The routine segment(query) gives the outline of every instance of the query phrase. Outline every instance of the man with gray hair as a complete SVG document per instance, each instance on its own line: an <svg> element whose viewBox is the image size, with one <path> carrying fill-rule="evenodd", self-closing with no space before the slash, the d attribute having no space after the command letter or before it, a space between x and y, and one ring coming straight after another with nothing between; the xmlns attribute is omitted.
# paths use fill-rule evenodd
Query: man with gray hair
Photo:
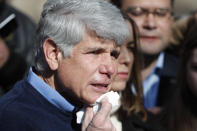
<svg viewBox="0 0 197 131"><path fill-rule="evenodd" d="M93 113L92 106L98 97L110 90L112 81L117 70L117 65L116 60L119 54L119 49L117 45L119 45L125 41L129 35L129 32L121 15L120 11L116 7L104 0L48 0L44 5L37 31L37 39L35 51L35 64L30 70L28 76L23 80L18 82L12 90L0 99L0 131L14 131L18 130L23 131L35 130L50 131L58 130L56 131L87 130L115 130L109 118L111 107L111 105L106 98L101 100L101 109L95 114ZM82 125L77 125L72 113L83 106L87 106L84 119Z"/></svg>

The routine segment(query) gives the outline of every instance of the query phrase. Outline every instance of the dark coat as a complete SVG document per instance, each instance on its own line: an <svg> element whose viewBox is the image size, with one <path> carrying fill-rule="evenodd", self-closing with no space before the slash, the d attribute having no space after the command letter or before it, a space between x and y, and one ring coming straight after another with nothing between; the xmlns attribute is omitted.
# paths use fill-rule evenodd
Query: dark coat
<svg viewBox="0 0 197 131"><path fill-rule="evenodd" d="M73 121L74 121L73 113L68 111L64 112L52 104L50 103L38 92L25 80L18 82L12 90L11 90L0 99L0 131L67 131L80 130L80 125L78 128L76 125Z"/></svg>
<svg viewBox="0 0 197 131"><path fill-rule="evenodd" d="M164 66L162 70L161 71L160 77L159 92L158 90L157 104L155 105L162 107L168 105L169 101L171 101L175 94L176 90L176 79L178 64L179 62L178 57L175 56L168 53L165 53L164 64Z"/></svg>

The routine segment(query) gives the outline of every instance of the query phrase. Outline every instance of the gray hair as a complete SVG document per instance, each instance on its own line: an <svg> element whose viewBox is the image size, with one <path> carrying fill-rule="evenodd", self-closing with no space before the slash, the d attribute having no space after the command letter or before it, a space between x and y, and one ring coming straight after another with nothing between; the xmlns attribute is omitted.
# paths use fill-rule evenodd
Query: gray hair
<svg viewBox="0 0 197 131"><path fill-rule="evenodd" d="M126 25L124 20L121 15L120 10L108 2L104 0L48 0L44 5L37 31L37 41L35 51L35 67L37 71L44 71L48 66L44 57L43 48L43 44L46 38L51 38L57 46L58 46L65 56L70 56L72 52L72 48L83 39L84 32L88 29L88 30L96 32L96 35L104 39L109 39L115 41L119 45L123 43L129 35L129 32Z"/></svg>

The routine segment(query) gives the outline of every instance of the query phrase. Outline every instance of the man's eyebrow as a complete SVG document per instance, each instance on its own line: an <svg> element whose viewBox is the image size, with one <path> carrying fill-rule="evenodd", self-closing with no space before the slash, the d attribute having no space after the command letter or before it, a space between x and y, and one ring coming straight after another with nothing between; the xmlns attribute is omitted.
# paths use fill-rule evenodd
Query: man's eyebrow
<svg viewBox="0 0 197 131"><path fill-rule="evenodd" d="M101 52L105 52L106 50L106 48L98 47L88 47L83 50L86 52L97 51ZM119 53L120 52L120 48L116 48L109 51L112 53L113 51L115 53Z"/></svg>
<svg viewBox="0 0 197 131"><path fill-rule="evenodd" d="M109 52L113 53L112 52L116 53L120 53L120 48L116 48L114 49L113 49Z"/></svg>
<svg viewBox="0 0 197 131"><path fill-rule="evenodd" d="M128 45L133 45L137 42L133 41L130 41L129 40Z"/></svg>
<svg viewBox="0 0 197 131"><path fill-rule="evenodd" d="M84 50L88 52L89 51L93 51L97 50L104 51L105 49L106 48L98 47L88 47L84 49Z"/></svg>
<svg viewBox="0 0 197 131"><path fill-rule="evenodd" d="M139 6L130 6L125 9L123 10L126 12L130 11L138 7Z"/></svg>
<svg viewBox="0 0 197 131"><path fill-rule="evenodd" d="M123 11L129 12L127 11L132 11L134 9L139 8L146 9L150 9L148 7L134 6L130 6L128 7ZM160 9L169 10L169 7L159 7L155 8L152 9Z"/></svg>

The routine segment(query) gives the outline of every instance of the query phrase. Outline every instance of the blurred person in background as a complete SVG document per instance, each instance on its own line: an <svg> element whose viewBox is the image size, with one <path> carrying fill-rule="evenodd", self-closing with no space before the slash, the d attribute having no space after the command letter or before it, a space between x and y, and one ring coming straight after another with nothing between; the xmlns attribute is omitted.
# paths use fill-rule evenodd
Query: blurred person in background
<svg viewBox="0 0 197 131"><path fill-rule="evenodd" d="M111 0L111 2L124 11L128 13L131 18L135 21L139 29L140 45L140 50L144 58L144 65L141 72L142 74L143 86L144 100L144 104L146 108L156 114L159 114L162 108L163 107L168 104L172 97L176 89L172 88L175 83L177 61L177 57L164 51L169 45L169 37L171 36L171 32L172 28L171 28L173 21L173 0Z"/></svg>
<svg viewBox="0 0 197 131"><path fill-rule="evenodd" d="M139 33L136 25L134 21L125 13L123 13L123 18L124 16L125 20L130 32L130 36L122 46L121 44L120 53L120 54L118 58L118 71L116 76L112 83L112 90L115 91L119 92L120 96L121 96L120 101L120 105L112 110L111 118L112 122L118 131L128 131L132 130L137 131L135 130L146 131L157 131L161 130L161 126L158 122L158 120L151 112L147 111L146 110L143 104L143 95L141 79L141 73L140 73L142 65L142 57L139 51L140 46L139 43ZM134 93L130 88L133 83L134 85Z"/></svg>
<svg viewBox="0 0 197 131"><path fill-rule="evenodd" d="M12 7L6 3L6 0L0 0L0 22L4 21L7 17L14 13L15 17L15 23L14 27L7 27L10 28L15 28L7 36L3 37L0 34L0 88L1 92L0 96L7 92L13 85L15 82L23 78L26 72L29 68L32 63L34 42L36 25L25 15L21 12Z"/></svg>
<svg viewBox="0 0 197 131"><path fill-rule="evenodd" d="M190 30L186 36L185 37L184 42L182 45L181 52L180 56L181 60L178 73L177 80L177 90L176 94L174 98L171 102L171 106L170 106L165 110L164 111L162 115L163 117L162 121L164 128L165 126L166 131L196 131L197 129L197 77L197 24L195 24Z"/></svg>
<svg viewBox="0 0 197 131"><path fill-rule="evenodd" d="M172 30L173 31L171 36L170 39L170 45L168 49L168 51L178 56L179 56L180 52L180 50L182 46L184 40L187 35L188 31L197 23L197 10L195 10L191 12L186 14L183 14L175 18L173 25Z"/></svg>

